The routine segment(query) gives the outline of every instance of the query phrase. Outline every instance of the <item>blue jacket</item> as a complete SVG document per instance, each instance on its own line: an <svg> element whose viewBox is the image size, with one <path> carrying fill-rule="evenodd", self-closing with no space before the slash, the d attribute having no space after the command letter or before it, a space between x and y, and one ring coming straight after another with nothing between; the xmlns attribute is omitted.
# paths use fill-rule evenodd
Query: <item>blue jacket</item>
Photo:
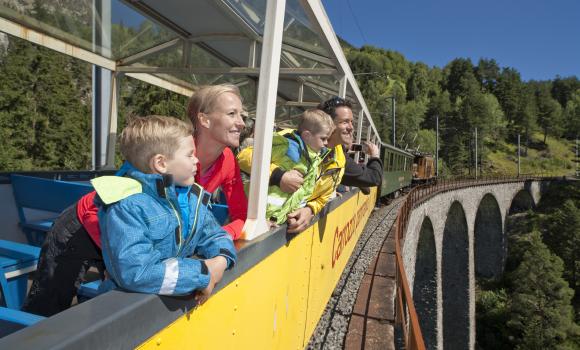
<svg viewBox="0 0 580 350"><path fill-rule="evenodd" d="M117 287L130 291L166 295L183 295L206 287L210 280L209 271L203 260L191 257L210 258L221 255L228 259L228 268L232 267L236 260L235 248L230 237L219 225L207 207L210 195L197 185L193 185L188 193L189 199L189 224L184 225L175 187L169 177L155 174L145 174L131 167L126 173L125 177L107 176L94 179L92 183L98 193L99 221L102 233L102 247L105 264L112 281L102 284L101 292ZM190 232L182 233L182 228L191 227Z"/></svg>

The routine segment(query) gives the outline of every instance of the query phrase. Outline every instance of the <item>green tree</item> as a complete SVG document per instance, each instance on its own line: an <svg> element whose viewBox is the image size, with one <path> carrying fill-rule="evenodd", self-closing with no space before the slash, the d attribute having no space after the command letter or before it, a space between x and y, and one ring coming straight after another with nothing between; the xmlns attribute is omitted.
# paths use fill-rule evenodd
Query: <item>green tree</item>
<svg viewBox="0 0 580 350"><path fill-rule="evenodd" d="M566 107L568 102L574 97L572 97L580 88L580 80L576 77L571 77L563 78L557 75L551 86L551 93L554 98L559 102L562 107Z"/></svg>
<svg viewBox="0 0 580 350"><path fill-rule="evenodd" d="M71 58L31 44L22 40L10 39L6 56L0 68L0 123L3 139L0 160L0 169L5 170L62 169L87 169L90 165L91 134L90 129L90 101L87 97L87 88L78 85L82 80L75 75L90 75L90 65L78 62Z"/></svg>
<svg viewBox="0 0 580 350"><path fill-rule="evenodd" d="M451 101L454 102L460 97L464 97L473 90L479 90L480 88L479 84L475 78L473 65L470 59L457 58L452 61L445 67L444 72L446 76L445 89L449 92Z"/></svg>
<svg viewBox="0 0 580 350"><path fill-rule="evenodd" d="M538 110L538 125L542 128L544 135L543 143L546 144L546 140L549 133L555 137L558 137L562 131L563 124L562 113L562 109L559 103L551 97L548 86L540 86L536 92L536 98Z"/></svg>
<svg viewBox="0 0 580 350"><path fill-rule="evenodd" d="M522 237L516 242L515 250L519 256L513 257L517 259L521 257L520 264L507 276L511 290L511 303L508 320L506 324L511 331L514 345L518 349L573 349L579 333L578 325L574 322L571 300L573 292L562 277L564 267L561 259L552 253L542 241L538 230Z"/></svg>
<svg viewBox="0 0 580 350"><path fill-rule="evenodd" d="M568 281L571 288L575 290L576 300L580 295L580 208L577 207L572 199L567 199L562 206L546 217L546 222L547 229L544 235L544 240L551 250L563 260L565 268L563 277Z"/></svg>
<svg viewBox="0 0 580 350"><path fill-rule="evenodd" d="M479 60L477 67L475 67L475 75L477 79L483 88L483 92L487 92L491 93L494 92L496 86L500 75L500 68L498 64L495 59L487 59L483 58Z"/></svg>
<svg viewBox="0 0 580 350"><path fill-rule="evenodd" d="M571 138L580 137L580 89L578 89L571 97L568 101L565 109L563 113L564 125L565 132L564 133L565 136Z"/></svg>

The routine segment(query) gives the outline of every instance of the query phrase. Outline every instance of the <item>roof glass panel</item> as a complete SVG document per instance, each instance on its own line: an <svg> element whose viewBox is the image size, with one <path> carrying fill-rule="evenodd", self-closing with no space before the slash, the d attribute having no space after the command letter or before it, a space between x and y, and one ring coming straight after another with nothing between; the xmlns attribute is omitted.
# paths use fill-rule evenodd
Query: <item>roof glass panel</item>
<svg viewBox="0 0 580 350"><path fill-rule="evenodd" d="M111 59L118 59L141 51L177 37L175 33L147 18L125 5L120 0L103 1L104 4L110 5L110 9L97 10L92 0L27 1L9 0L0 0L0 16L32 28L56 38ZM101 35L93 35L93 31Z"/></svg>
<svg viewBox="0 0 580 350"><path fill-rule="evenodd" d="M328 50L324 46L324 39L320 37L305 12L299 0L288 0L286 4L285 21L283 38L283 42L309 51L315 53L330 57ZM256 32L260 35L263 35L265 22L266 0L226 0L233 10Z"/></svg>
<svg viewBox="0 0 580 350"><path fill-rule="evenodd" d="M306 14L299 0L288 0L286 4L285 24L284 31L283 41L295 46L303 48L309 51L330 57L328 50L324 46L324 40L314 28L309 18Z"/></svg>

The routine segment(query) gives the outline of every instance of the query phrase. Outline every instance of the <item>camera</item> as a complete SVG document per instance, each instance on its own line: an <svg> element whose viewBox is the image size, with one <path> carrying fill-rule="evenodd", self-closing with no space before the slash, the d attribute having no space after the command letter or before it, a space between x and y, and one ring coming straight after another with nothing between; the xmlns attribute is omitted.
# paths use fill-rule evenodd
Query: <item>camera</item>
<svg viewBox="0 0 580 350"><path fill-rule="evenodd" d="M362 151L363 150L363 146L364 145L360 144L353 143L351 146L350 150L354 152Z"/></svg>

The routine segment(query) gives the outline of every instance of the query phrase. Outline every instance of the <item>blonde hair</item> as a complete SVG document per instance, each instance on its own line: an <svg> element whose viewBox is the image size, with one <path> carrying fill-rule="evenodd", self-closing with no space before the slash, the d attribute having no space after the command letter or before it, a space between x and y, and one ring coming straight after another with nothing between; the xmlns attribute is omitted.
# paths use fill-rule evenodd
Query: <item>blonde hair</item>
<svg viewBox="0 0 580 350"><path fill-rule="evenodd" d="M164 155L169 159L173 159L175 153L179 147L180 139L192 135L193 129L190 123L173 117L154 115L144 117L132 117L121 133L119 143L121 152L125 159L141 172L150 173L151 171L149 163L152 157L158 154Z"/></svg>
<svg viewBox="0 0 580 350"><path fill-rule="evenodd" d="M301 115L298 127L298 131L301 132L307 130L314 134L321 132L325 128L329 130L329 134L333 131L335 126L333 121L331 117L323 111L318 109L308 109Z"/></svg>
<svg viewBox="0 0 580 350"><path fill-rule="evenodd" d="M225 93L231 93L237 96L242 102L242 98L238 87L232 84L222 84L218 85L213 85L201 86L189 99L187 110L187 115L193 126L194 130L197 129L198 115L200 113L210 113L216 106L217 100L219 96Z"/></svg>

